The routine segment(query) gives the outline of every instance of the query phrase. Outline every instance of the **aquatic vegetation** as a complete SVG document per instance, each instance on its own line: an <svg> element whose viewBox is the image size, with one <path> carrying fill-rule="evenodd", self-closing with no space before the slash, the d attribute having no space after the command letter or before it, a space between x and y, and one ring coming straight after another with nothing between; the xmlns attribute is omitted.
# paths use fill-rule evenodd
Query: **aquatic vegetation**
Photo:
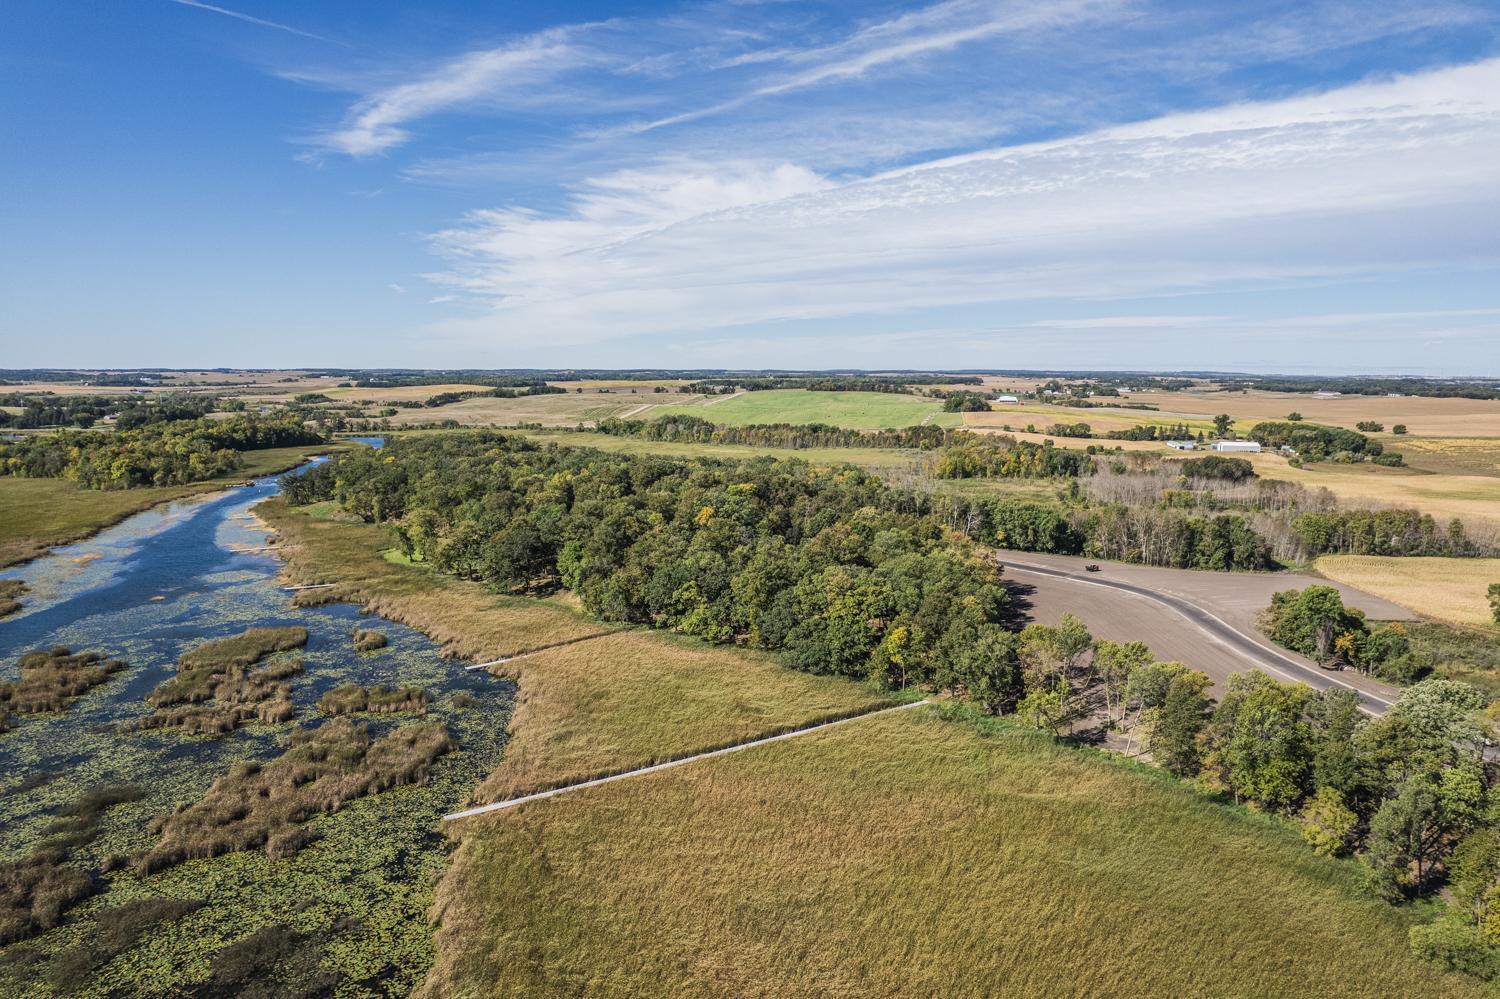
<svg viewBox="0 0 1500 999"><path fill-rule="evenodd" d="M5 617L19 610L22 606L18 598L28 591L28 585L23 580L0 580L0 618Z"/></svg>
<svg viewBox="0 0 1500 999"><path fill-rule="evenodd" d="M263 928L219 951L213 958L209 994L273 998L322 996L328 994L342 977L337 971L320 966L324 945L318 935L300 932L284 923L278 923ZM280 982L270 977L274 972L280 972Z"/></svg>
<svg viewBox="0 0 1500 999"><path fill-rule="evenodd" d="M7 944L59 924L63 911L92 893L95 881L88 873L67 865L68 851L61 846L44 846L34 850L22 860L0 866L0 944Z"/></svg>
<svg viewBox="0 0 1500 999"><path fill-rule="evenodd" d="M326 715L335 716L361 712L380 713L425 713L427 705L426 691L418 687L406 687L392 689L380 684L365 688L353 683L342 685L322 695L317 704L318 710Z"/></svg>
<svg viewBox="0 0 1500 999"><path fill-rule="evenodd" d="M91 836L105 811L115 805L141 800L144 796L143 789L135 785L113 785L91 789L62 811L60 818L49 827L48 832L54 834L64 834L76 837Z"/></svg>
<svg viewBox="0 0 1500 999"><path fill-rule="evenodd" d="M47 976L48 983L60 990L73 991L98 968L129 948L144 934L160 925L174 921L201 908L206 904L203 900L153 897L133 900L124 904L101 910L95 915L92 930L78 943L60 952L54 957Z"/></svg>
<svg viewBox="0 0 1500 999"><path fill-rule="evenodd" d="M63 711L76 699L127 666L124 662L103 658L99 652L72 653L67 647L59 646L48 651L30 653L20 658L20 679L12 683L0 683L0 711L27 714ZM0 731L5 724L0 717Z"/></svg>
<svg viewBox="0 0 1500 999"><path fill-rule="evenodd" d="M363 629L355 629L352 634L353 645L356 651L361 653L372 652L386 647L388 643L386 635L378 631Z"/></svg>
<svg viewBox="0 0 1500 999"><path fill-rule="evenodd" d="M340 717L314 729L294 729L285 754L265 766L249 761L238 763L199 800L153 819L152 830L160 835L160 844L135 858L134 867L138 874L148 874L188 859L263 847L269 857L288 858L317 836L300 824L317 813L335 811L343 802L404 784L423 782L434 759L455 748L447 731L441 724L419 723L406 726L372 742L368 728Z"/></svg>

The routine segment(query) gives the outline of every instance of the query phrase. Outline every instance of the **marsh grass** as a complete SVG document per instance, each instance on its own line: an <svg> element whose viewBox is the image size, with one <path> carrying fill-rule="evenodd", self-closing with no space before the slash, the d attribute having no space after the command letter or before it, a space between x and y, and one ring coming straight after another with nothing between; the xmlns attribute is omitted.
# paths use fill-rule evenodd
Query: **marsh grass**
<svg viewBox="0 0 1500 999"><path fill-rule="evenodd" d="M1463 996L1477 994L1472 982L1444 975L1410 956L1405 934L1412 917L1364 893L1357 864L1317 858L1288 825L1203 797L1170 779L994 721L928 708L864 719L825 732L536 803L467 823L450 873L438 889L439 963L420 994L430 997L580 994L706 996L1086 995L1099 996Z"/></svg>
<svg viewBox="0 0 1500 999"><path fill-rule="evenodd" d="M317 835L300 824L314 815L337 810L344 802L402 785L423 782L433 761L455 747L441 724L417 723L399 728L377 740L371 740L368 728L340 717L314 729L294 729L282 756L264 765L248 761L235 764L226 776L219 778L200 799L154 818L150 829L159 836L159 843L133 860L137 874L150 874L186 860L260 848L271 858L290 857Z"/></svg>
<svg viewBox="0 0 1500 999"><path fill-rule="evenodd" d="M214 736L226 734L252 718L271 725L291 720L295 715L290 686L282 681L303 671L301 660L293 658L273 660L257 666L265 657L305 646L309 633L300 625L274 628L252 627L238 635L203 643L178 657L178 674L157 686L145 699L155 709L135 723L140 729L179 728L189 734Z"/></svg>
<svg viewBox="0 0 1500 999"><path fill-rule="evenodd" d="M57 646L50 650L29 653L21 657L19 664L20 675L18 681L0 684L0 713L32 714L63 711L86 692L103 683L113 674L125 668L125 662L103 658L99 652L72 653L67 647ZM0 720L0 731L5 724Z"/></svg>
<svg viewBox="0 0 1500 999"><path fill-rule="evenodd" d="M392 689L380 684L366 688L349 682L323 694L318 701L317 708L323 714L333 716L366 712L373 713L426 713L428 700L425 690L418 687L404 687Z"/></svg>
<svg viewBox="0 0 1500 999"><path fill-rule="evenodd" d="M356 653L369 653L385 648L389 643L386 635L378 631L367 629L355 629L350 636Z"/></svg>
<svg viewBox="0 0 1500 999"><path fill-rule="evenodd" d="M88 873L67 864L68 851L61 846L49 845L37 848L20 860L0 866L0 945L8 944L32 934L58 925L65 910L90 895L94 889L94 880Z"/></svg>
<svg viewBox="0 0 1500 999"><path fill-rule="evenodd" d="M28 592L28 585L22 580L0 580L0 618L3 618L19 610L22 605L18 598Z"/></svg>

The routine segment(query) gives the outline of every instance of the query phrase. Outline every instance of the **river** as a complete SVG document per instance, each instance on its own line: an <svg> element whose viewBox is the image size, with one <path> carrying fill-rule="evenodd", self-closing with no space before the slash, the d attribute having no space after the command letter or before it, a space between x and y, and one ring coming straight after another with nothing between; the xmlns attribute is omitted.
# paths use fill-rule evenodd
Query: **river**
<svg viewBox="0 0 1500 999"><path fill-rule="evenodd" d="M432 954L425 916L433 878L445 862L438 818L465 802L468 792L499 761L514 694L513 685L445 659L425 635L342 604L295 609L275 579L279 566L274 551L248 552L269 540L249 510L279 489L273 477L241 487L156 508L0 576L27 582L22 611L0 623L0 679L13 680L22 653L62 645L127 661L128 667L57 715L12 716L13 730L0 735L0 859L15 860L49 837L58 812L91 788L134 785L145 797L109 809L95 841L75 848L79 866L96 867L109 855L129 855L150 846L149 817L197 797L236 760L273 758L293 725L321 723L314 704L323 692L342 683L422 686L432 702L426 718L446 724L460 748L435 764L429 783L350 802L337 813L312 820L324 839L289 860L272 861L257 853L196 860L143 879L124 869L109 875L101 897L76 908L67 924L33 941L51 954L86 932L86 914L108 904L149 895L208 899L209 905L179 921L172 934L150 934L116 963L130 959L111 985L135 989L145 968L156 985L188 986L201 979L214 949L285 917L286 906L300 899L300 923L339 938L329 952L354 994L403 992L418 980ZM143 696L174 673L177 656L196 644L256 626L296 624L309 629L303 673L292 680L297 720L277 725L250 724L221 737L189 737L169 729L133 731L130 724L149 712ZM349 635L355 627L374 628L388 637L388 647L373 654L356 654ZM381 715L362 719L376 735L410 719ZM7 990L0 960L0 994Z"/></svg>

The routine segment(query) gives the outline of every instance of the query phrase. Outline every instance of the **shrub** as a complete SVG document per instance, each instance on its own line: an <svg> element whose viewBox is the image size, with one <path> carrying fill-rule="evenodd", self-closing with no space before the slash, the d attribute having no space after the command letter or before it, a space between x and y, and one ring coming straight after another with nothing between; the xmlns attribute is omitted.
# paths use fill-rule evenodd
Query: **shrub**
<svg viewBox="0 0 1500 999"><path fill-rule="evenodd" d="M1410 946L1415 954L1448 970L1461 972L1488 980L1500 973L1500 953L1488 944L1478 928L1452 915L1446 915L1430 924L1412 927L1409 931Z"/></svg>

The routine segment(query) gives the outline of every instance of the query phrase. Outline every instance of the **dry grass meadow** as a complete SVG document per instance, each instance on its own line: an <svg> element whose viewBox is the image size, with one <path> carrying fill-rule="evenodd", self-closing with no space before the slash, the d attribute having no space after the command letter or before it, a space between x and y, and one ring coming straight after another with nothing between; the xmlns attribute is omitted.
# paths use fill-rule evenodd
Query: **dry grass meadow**
<svg viewBox="0 0 1500 999"><path fill-rule="evenodd" d="M1317 858L1292 828L1211 800L1151 773L1002 725L942 719L928 708L858 721L818 734L531 804L468 822L451 871L439 889L439 961L421 993L429 997L550 995L803 996L987 995L1010 996L1466 996L1476 990L1409 956L1406 915L1363 893L1356 864Z"/></svg>
<svg viewBox="0 0 1500 999"><path fill-rule="evenodd" d="M1488 627L1495 624L1486 594L1488 585L1500 582L1500 559L1419 558L1340 555L1320 557L1314 564L1315 570L1329 578L1375 594L1423 615L1453 624Z"/></svg>

